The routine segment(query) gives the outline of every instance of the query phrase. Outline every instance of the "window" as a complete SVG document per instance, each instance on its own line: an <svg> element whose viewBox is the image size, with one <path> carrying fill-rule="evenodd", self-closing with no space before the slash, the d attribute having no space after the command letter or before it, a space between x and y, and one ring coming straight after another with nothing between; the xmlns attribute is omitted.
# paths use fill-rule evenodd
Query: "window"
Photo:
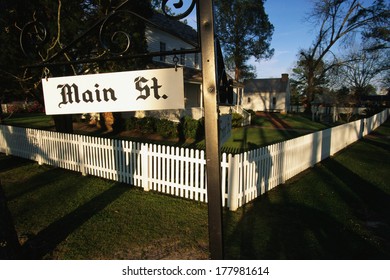
<svg viewBox="0 0 390 280"><path fill-rule="evenodd" d="M247 99L248 104L249 103L251 102L251 98L249 96Z"/></svg>
<svg viewBox="0 0 390 280"><path fill-rule="evenodd" d="M199 57L197 53L195 53L194 56L194 66L195 68L199 68Z"/></svg>
<svg viewBox="0 0 390 280"><path fill-rule="evenodd" d="M181 54L180 57L180 63L181 65L185 65L185 54ZM184 50L184 48L181 48L181 50Z"/></svg>
<svg viewBox="0 0 390 280"><path fill-rule="evenodd" d="M165 52L166 50L166 43L162 42L160 42L160 52ZM160 57L160 61L164 62L166 61L166 57L165 55L161 55Z"/></svg>

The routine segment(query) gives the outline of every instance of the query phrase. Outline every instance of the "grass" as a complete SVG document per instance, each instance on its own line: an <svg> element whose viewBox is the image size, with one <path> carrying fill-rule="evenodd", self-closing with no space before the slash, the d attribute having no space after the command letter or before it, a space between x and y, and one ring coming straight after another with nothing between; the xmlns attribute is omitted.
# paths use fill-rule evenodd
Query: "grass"
<svg viewBox="0 0 390 280"><path fill-rule="evenodd" d="M165 251L179 246L185 250L192 247L195 240L206 240L207 217L206 206L191 202L151 193L145 193L138 189L125 185L93 177L83 177L76 173L46 166L42 166L23 160L16 160L12 158L16 166L9 165L9 158L1 156L1 178L8 202L8 206L15 222L15 227L22 244L24 258L43 259L133 259L156 258L164 257ZM203 250L207 255L207 244L199 243ZM176 215L186 210L187 215ZM3 169L7 164L7 170Z"/></svg>
<svg viewBox="0 0 390 280"><path fill-rule="evenodd" d="M31 114L25 113L27 114L23 114L11 115L2 120L2 123L15 126L33 128L42 129L46 129L51 130L54 126L54 122L51 116L48 116L44 114Z"/></svg>
<svg viewBox="0 0 390 280"><path fill-rule="evenodd" d="M283 141L330 127L322 123L310 121L312 120L303 114L271 114L268 116L257 116L253 121L251 126L249 126L238 128L232 128L231 137L225 142L221 148L221 152L232 153L238 153ZM196 148L205 149L205 140L198 142L195 146Z"/></svg>
<svg viewBox="0 0 390 280"><path fill-rule="evenodd" d="M232 128L231 136L221 148L222 152L231 153L238 153L289 139L319 130L327 128L329 126L322 123L316 122L312 122L310 118L304 115L298 114L271 114L272 118L263 116L257 116L254 120L252 126L237 128ZM20 115L4 120L4 124L42 129L53 129L54 125L52 117L43 115ZM158 140L157 143L200 149L205 149L205 140L193 142L182 143L174 139L166 139L164 140ZM144 135L142 138L136 137L125 138L134 141L148 141L148 135ZM121 136L110 135L117 138ZM104 138L108 135L102 135ZM81 130L79 133L83 133ZM97 135L95 132L93 135ZM155 141L150 141L156 143Z"/></svg>
<svg viewBox="0 0 390 280"><path fill-rule="evenodd" d="M46 259L200 259L208 257L207 205L151 192L145 192L129 186L93 177L83 177L77 173L46 166L41 166L29 161L0 154L0 177L7 202L6 207L12 218L12 225L17 233L23 258ZM347 148L331 158L297 176L235 212L224 211L224 238L225 258L230 259L390 259L390 175L388 171L390 166L390 120L371 135Z"/></svg>

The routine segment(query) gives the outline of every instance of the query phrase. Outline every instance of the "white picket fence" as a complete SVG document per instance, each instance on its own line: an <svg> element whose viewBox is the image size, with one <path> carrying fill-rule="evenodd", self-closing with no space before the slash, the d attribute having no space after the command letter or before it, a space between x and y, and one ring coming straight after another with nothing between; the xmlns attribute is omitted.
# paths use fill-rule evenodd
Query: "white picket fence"
<svg viewBox="0 0 390 280"><path fill-rule="evenodd" d="M46 164L112 180L125 183L142 188L147 191L151 190L207 203L206 162L204 150L198 150L110 139L1 125L0 130L0 152L37 161L40 164ZM223 153L221 157L221 185L223 197L223 206L234 210L324 159L332 155L371 132L383 123L388 118L390 110L385 110L375 116L324 130L247 152L235 155Z"/></svg>

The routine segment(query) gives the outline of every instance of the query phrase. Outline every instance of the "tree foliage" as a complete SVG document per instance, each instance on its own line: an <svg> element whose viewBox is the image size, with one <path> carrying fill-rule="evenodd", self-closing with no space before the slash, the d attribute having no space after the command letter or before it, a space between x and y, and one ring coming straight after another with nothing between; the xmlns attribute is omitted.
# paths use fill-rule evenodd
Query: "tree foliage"
<svg viewBox="0 0 390 280"><path fill-rule="evenodd" d="M271 58L275 50L271 48L271 43L274 27L270 22L267 14L264 8L264 0L215 0L216 14L216 26L217 34L226 53L228 58L232 60L234 67L235 79L239 80L251 73L251 69L246 63L251 57L255 57L257 60Z"/></svg>
<svg viewBox="0 0 390 280"><path fill-rule="evenodd" d="M106 18L124 0L36 0L28 1L16 0L3 3L0 11L1 25L0 37L4 51L0 53L1 68L0 77L2 84L6 84L7 92L27 94L35 99L42 101L42 95L40 89L40 79L49 73L54 76L65 75L78 75L86 73L101 72L125 69L136 69L144 66L144 61L137 60L116 62L115 63L106 61L82 64L67 64L65 62L90 59L106 58L109 52L118 52L131 40L131 47L128 53L143 53L147 50L144 35L144 23L136 19L129 14L119 13L117 17L113 17L104 27L101 43L98 34L101 24L92 28L96 23ZM124 9L131 10L143 15L151 13L150 1L128 1ZM19 38L24 27L29 23L38 22L30 25L22 40L26 57L19 46ZM40 63L58 63L44 67L24 67ZM38 35L33 33L38 30ZM80 36L80 40L74 41ZM38 44L28 44L32 42Z"/></svg>
<svg viewBox="0 0 390 280"><path fill-rule="evenodd" d="M34 0L28 1L16 0L1 3L0 15L2 51L0 55L0 82L4 87L1 93L3 99L19 97L24 99L29 98L43 103L41 84L41 79L46 76L61 76L145 68L146 60L140 59L119 60L113 61L109 59L114 56L118 56L126 50L126 54L137 54L146 52L145 23L133 14L136 13L146 17L152 13L150 1L98 0ZM120 6L122 11L110 16L111 12ZM69 131L71 125L67 124L62 131ZM86 61L86 63L69 63L76 61ZM20 48L19 41L22 43Z"/></svg>
<svg viewBox="0 0 390 280"><path fill-rule="evenodd" d="M326 68L322 64L330 53L333 55L332 50L337 43L347 43L350 36L357 34L369 34L368 30L375 30L372 28L380 26L389 19L388 9L382 0L373 1L370 5L364 5L363 2L356 0L318 0L314 2L314 7L309 17L314 26L318 26L317 36L309 48L300 51L300 56L306 63L307 70L305 79L307 84L308 110L315 94L315 90L317 86L315 77L317 72L321 71L323 76L334 67L340 64L340 61L333 56L332 61L328 60Z"/></svg>
<svg viewBox="0 0 390 280"><path fill-rule="evenodd" d="M351 48L349 52L342 58L343 63L338 66L332 74L334 77L335 84L339 84L341 86L346 86L352 89L353 93L358 97L368 95L376 91L372 85L375 80L382 79L384 71L390 69L390 55L389 51L379 49L367 51L363 48Z"/></svg>

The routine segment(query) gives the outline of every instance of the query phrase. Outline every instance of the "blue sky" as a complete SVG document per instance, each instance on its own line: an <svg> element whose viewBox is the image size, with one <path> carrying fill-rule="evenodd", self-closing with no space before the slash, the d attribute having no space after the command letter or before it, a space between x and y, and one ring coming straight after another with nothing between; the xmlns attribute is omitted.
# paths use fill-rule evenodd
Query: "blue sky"
<svg viewBox="0 0 390 280"><path fill-rule="evenodd" d="M290 73L295 61L296 61L299 49L304 48L308 48L312 42L314 36L311 32L313 28L305 21L305 17L312 7L311 0L292 0L288 1L282 0L267 0L265 4L265 9L269 17L270 22L273 24L275 29L271 43L271 46L275 49L275 53L272 59L268 61L264 61L256 62L252 59L251 62L256 68L258 78L280 77L281 73Z"/></svg>
<svg viewBox="0 0 390 280"><path fill-rule="evenodd" d="M258 78L280 77L282 73L290 73L296 59L296 56L300 48L309 48L314 36L311 32L313 28L304 20L306 15L311 10L312 5L310 0L266 0L265 5L266 13L268 14L270 22L273 24L275 29L271 43L271 47L275 49L275 54L271 60L257 62L252 58L249 63L255 66ZM187 18L189 25L196 25L194 18L196 16L192 15ZM184 1L188 4L188 0Z"/></svg>

